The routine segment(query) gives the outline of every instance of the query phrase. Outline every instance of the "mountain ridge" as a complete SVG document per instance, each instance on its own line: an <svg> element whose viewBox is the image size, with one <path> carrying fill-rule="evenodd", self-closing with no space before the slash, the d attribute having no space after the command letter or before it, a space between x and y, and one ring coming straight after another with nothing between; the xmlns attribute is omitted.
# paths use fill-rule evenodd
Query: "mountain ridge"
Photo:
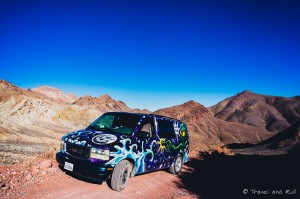
<svg viewBox="0 0 300 199"><path fill-rule="evenodd" d="M167 116L178 119L185 122L188 126L190 134L191 139L191 145L193 149L213 149L217 147L225 144L234 143L257 143L267 138L271 137L273 133L265 130L247 125L236 123L228 122L221 120L217 118L206 108L202 105L192 100L182 104L158 110L153 112L153 113Z"/></svg>
<svg viewBox="0 0 300 199"><path fill-rule="evenodd" d="M47 95L47 96L55 99L60 100L66 103L70 104L77 100L78 98L75 94L69 93L65 93L62 91L56 88L49 86L39 86L41 87L32 88L31 90L42 93L43 94Z"/></svg>
<svg viewBox="0 0 300 199"><path fill-rule="evenodd" d="M0 146L2 142L15 142L16 139L21 143L37 143L44 146L47 143L58 143L61 136L68 132L84 128L102 114L109 111L120 111L144 113L151 113L147 110L133 109L127 106L123 101L119 101L106 94L96 97L86 95L79 98L72 103L68 103L48 93L48 95L31 89L26 89L20 88L4 80L0 80ZM230 105L230 102L234 96L230 98L225 99L226 103L220 102L214 111L211 107L207 108L201 104L192 100L186 102L182 104L166 108L160 109L152 113L168 116L179 119L187 123L189 129L191 140L191 149L204 150L210 150L221 146L225 144L238 143L243 143L256 144L276 134L276 132L271 132L264 128L252 126L241 121L227 121L221 118L216 117L216 113L214 112L217 108L221 111ZM290 100L297 101L297 96L285 100L285 98L277 98L281 100L274 100L274 98L265 98L249 91L244 91L240 96L239 100L237 104L245 108L256 103L255 100L244 102L245 95L250 97L254 95L257 98L264 99L264 103L280 105L287 103L287 107L292 107ZM288 114L291 117L286 120L294 121L298 109ZM46 90L57 92L58 89L51 87L46 87ZM236 102L230 106L236 107ZM19 157L12 156L14 160ZM22 157L22 151L20 151L20 157ZM289 122L286 126L290 126Z"/></svg>
<svg viewBox="0 0 300 199"><path fill-rule="evenodd" d="M300 120L300 101L297 96L288 98L277 96L266 95L258 94L248 91L247 90L225 99L213 106L209 107L209 109L214 115L216 117L223 120L232 122L236 122L267 129L265 130L271 131L276 133L281 131L295 123Z"/></svg>

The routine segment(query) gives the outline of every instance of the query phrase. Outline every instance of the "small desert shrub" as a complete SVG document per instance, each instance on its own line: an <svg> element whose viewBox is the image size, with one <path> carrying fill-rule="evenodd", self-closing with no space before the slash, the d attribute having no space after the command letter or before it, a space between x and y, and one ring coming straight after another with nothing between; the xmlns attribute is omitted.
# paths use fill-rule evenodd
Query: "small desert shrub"
<svg viewBox="0 0 300 199"><path fill-rule="evenodd" d="M229 147L223 146L218 146L213 150L220 154L231 155L235 155L229 151L231 150L227 148Z"/></svg>

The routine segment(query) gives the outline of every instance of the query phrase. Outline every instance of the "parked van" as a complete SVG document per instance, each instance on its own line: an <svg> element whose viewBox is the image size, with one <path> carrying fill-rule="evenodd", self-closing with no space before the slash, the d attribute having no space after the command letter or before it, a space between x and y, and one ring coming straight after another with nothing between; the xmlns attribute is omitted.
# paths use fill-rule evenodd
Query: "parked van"
<svg viewBox="0 0 300 199"><path fill-rule="evenodd" d="M104 114L97 119L85 129L70 133L62 137L61 150L56 154L56 158L61 167L68 172L86 177L96 178L101 181L108 180L111 184L112 189L119 191L125 188L129 178L139 174L169 168L170 172L176 174L180 172L183 163L187 162L189 158L189 139L188 130L186 124L178 120L163 116L151 114L144 114L121 112L109 112Z"/></svg>

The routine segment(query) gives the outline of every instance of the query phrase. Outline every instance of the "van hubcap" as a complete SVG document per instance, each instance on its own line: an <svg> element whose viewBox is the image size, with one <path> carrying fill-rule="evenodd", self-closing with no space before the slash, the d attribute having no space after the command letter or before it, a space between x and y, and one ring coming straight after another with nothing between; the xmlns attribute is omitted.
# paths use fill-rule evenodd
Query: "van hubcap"
<svg viewBox="0 0 300 199"><path fill-rule="evenodd" d="M125 169L122 176L122 182L123 186L127 181L128 177L128 169Z"/></svg>
<svg viewBox="0 0 300 199"><path fill-rule="evenodd" d="M175 169L177 173L181 168L181 158L177 158L175 164Z"/></svg>

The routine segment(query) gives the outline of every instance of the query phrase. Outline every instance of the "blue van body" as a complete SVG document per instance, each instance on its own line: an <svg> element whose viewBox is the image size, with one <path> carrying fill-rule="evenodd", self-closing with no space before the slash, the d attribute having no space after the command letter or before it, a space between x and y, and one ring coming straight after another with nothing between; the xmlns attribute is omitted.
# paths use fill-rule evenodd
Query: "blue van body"
<svg viewBox="0 0 300 199"><path fill-rule="evenodd" d="M189 139L188 130L186 124L178 120L158 115L121 112L108 112L101 116L85 129L70 133L62 137L61 150L56 154L56 158L59 164L67 171L87 177L92 177L104 181L109 178L113 171L115 166L122 160L128 160L132 165L131 176L138 174L167 168L171 167L177 157L181 157L183 163L187 162L189 158Z"/></svg>

